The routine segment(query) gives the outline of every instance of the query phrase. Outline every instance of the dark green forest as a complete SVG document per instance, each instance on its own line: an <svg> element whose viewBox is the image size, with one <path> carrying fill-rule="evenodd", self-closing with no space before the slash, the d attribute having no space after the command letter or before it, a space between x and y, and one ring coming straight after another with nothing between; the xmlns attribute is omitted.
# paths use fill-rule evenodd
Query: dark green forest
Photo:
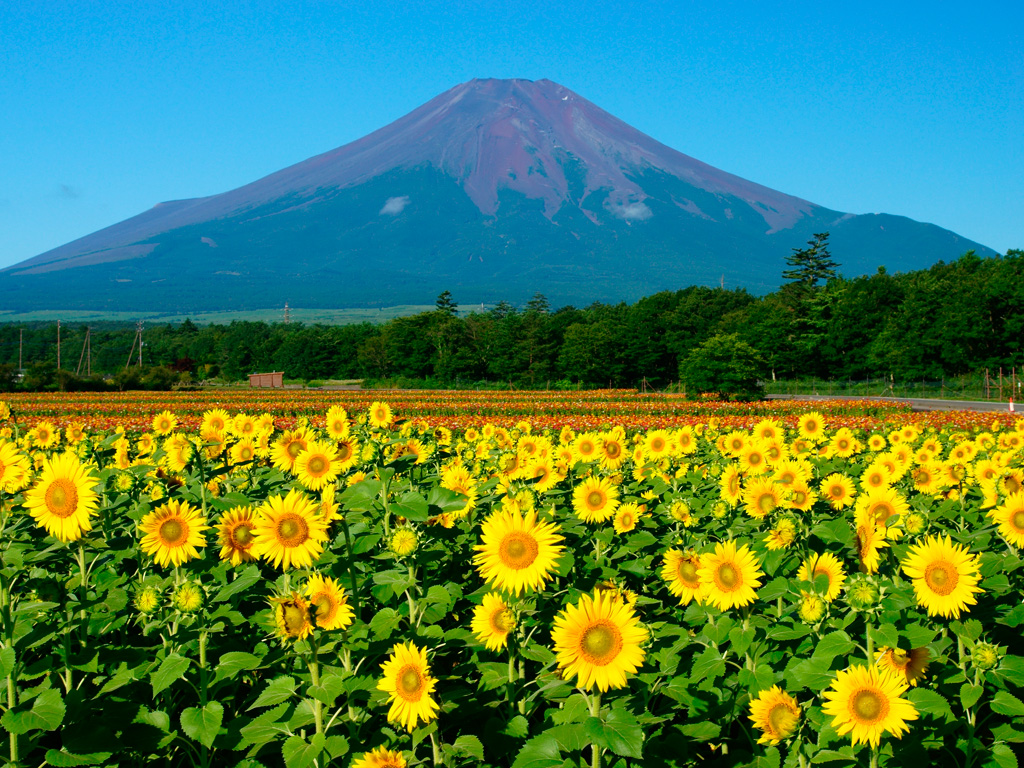
<svg viewBox="0 0 1024 768"><path fill-rule="evenodd" d="M913 272L891 274L882 269L870 276L845 279L828 256L826 235L821 235L791 256L782 289L759 298L741 289L694 287L651 295L632 304L551 308L541 294L522 307L501 303L489 311L459 314L454 296L442 294L434 311L375 324L337 326L247 322L201 326L188 322L144 328L143 368L125 371L136 327L92 323L90 337L92 381L86 377L87 362L82 356L86 326L63 326L61 374L56 367L57 332L55 323L0 326L0 361L5 388L13 387L21 342L24 386L36 388L165 387L175 379L236 381L255 371L283 371L291 380L368 379L408 386L466 386L497 384L530 387L564 386L665 387L679 378L680 365L698 345L720 334L735 334L759 353L765 377L840 379L881 378L934 379L1024 363L1024 250L1010 250L1006 255L983 259L970 251L956 261Z"/></svg>

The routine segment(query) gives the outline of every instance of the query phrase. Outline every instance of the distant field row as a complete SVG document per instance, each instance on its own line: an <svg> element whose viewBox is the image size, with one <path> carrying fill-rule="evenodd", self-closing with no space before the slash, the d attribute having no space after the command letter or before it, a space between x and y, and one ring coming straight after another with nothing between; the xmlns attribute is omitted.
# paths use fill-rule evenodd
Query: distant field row
<svg viewBox="0 0 1024 768"><path fill-rule="evenodd" d="M270 322L281 322L285 319L283 308L239 311L202 312L181 314L171 314L152 312L111 312L68 310L51 310L26 312L0 311L0 323L28 323L61 321L67 323L102 322L118 322L133 323L140 320L150 323L180 323L187 319L200 324L225 324L235 321ZM434 305L399 305L390 307L331 309L315 309L289 308L289 321L311 324L317 323L333 325L341 325L365 322L377 323L400 317L409 316L434 309Z"/></svg>

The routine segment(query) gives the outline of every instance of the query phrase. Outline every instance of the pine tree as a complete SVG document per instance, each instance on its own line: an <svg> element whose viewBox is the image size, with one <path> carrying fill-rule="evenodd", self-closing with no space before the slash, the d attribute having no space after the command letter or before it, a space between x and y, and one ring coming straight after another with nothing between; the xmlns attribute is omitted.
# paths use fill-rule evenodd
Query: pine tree
<svg viewBox="0 0 1024 768"><path fill-rule="evenodd" d="M457 316L458 304L454 301L450 291L444 290L438 297L436 301L436 311L443 314L451 316Z"/></svg>
<svg viewBox="0 0 1024 768"><path fill-rule="evenodd" d="M829 232L813 234L813 239L808 241L806 248L794 249L792 254L786 258L786 264L790 268L782 272L783 279L791 282L784 283L781 289L783 294L800 301L805 300L818 288L820 282L836 278L839 264L832 260L828 245Z"/></svg>

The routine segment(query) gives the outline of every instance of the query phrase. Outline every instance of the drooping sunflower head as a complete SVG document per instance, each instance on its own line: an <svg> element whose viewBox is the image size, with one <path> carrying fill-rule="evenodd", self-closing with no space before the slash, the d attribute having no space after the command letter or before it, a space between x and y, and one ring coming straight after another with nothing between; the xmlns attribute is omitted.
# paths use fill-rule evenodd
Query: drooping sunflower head
<svg viewBox="0 0 1024 768"><path fill-rule="evenodd" d="M954 544L948 535L944 537L929 537L911 548L902 564L902 570L912 580L918 603L928 611L929 616L940 615L946 617L959 618L961 611L969 611L969 606L976 604L975 594L983 591L978 585L980 575L977 557L971 554L964 545Z"/></svg>
<svg viewBox="0 0 1024 768"><path fill-rule="evenodd" d="M564 679L576 679L576 685L587 691L596 685L602 691L626 686L628 674L635 674L643 663L645 656L643 646L649 635L640 624L631 606L602 590L593 597L584 593L577 604L568 606L555 617L552 633L555 654Z"/></svg>
<svg viewBox="0 0 1024 768"><path fill-rule="evenodd" d="M309 636L313 630L313 624L310 618L310 605L297 593L293 592L289 597L282 596L271 598L270 603L273 614L277 634L281 639L297 641L302 640Z"/></svg>
<svg viewBox="0 0 1024 768"><path fill-rule="evenodd" d="M480 605L475 608L471 624L471 629L474 634L489 650L496 651L507 646L509 633L515 628L517 621L515 613L499 593L488 593L484 597Z"/></svg>
<svg viewBox="0 0 1024 768"><path fill-rule="evenodd" d="M990 513L994 521L999 527L999 533L1011 544L1016 547L1024 547L1024 491L1019 491L1006 498L1003 504Z"/></svg>
<svg viewBox="0 0 1024 768"><path fill-rule="evenodd" d="M377 689L387 692L390 705L387 721L402 724L410 733L414 730L418 721L428 722L436 718L439 707L432 697L437 681L431 676L425 649L420 649L413 642L395 645L390 656L382 665L383 678L377 683Z"/></svg>
<svg viewBox="0 0 1024 768"><path fill-rule="evenodd" d="M776 685L769 689L762 691L751 701L749 718L762 734L757 742L763 744L777 744L793 735L800 720L801 710L795 699Z"/></svg>
<svg viewBox="0 0 1024 768"><path fill-rule="evenodd" d="M166 566L178 566L200 556L199 550L206 547L204 532L209 528L200 510L185 502L175 499L171 499L143 517L138 528L144 533L140 544L143 551L153 556L158 565Z"/></svg>
<svg viewBox="0 0 1024 768"><path fill-rule="evenodd" d="M481 544L475 546L474 562L480 574L486 581L502 591L515 594L542 589L546 581L550 579L564 548L558 526L552 523L537 521L537 512L530 512L523 516L519 511L505 511L495 512L481 525Z"/></svg>
<svg viewBox="0 0 1024 768"><path fill-rule="evenodd" d="M352 624L354 618L354 614L345 590L336 580L315 574L308 579L304 591L308 603L314 614L316 626L323 630L330 631L346 628Z"/></svg>
<svg viewBox="0 0 1024 768"><path fill-rule="evenodd" d="M898 677L875 666L855 666L838 672L836 679L824 694L826 701L822 711L833 718L832 723L840 735L851 734L853 744L868 743L875 747L879 745L882 734L887 732L899 738L910 730L906 722L918 719L918 712L913 704L902 697L908 686L905 680L901 681Z"/></svg>
<svg viewBox="0 0 1024 768"><path fill-rule="evenodd" d="M929 664L930 654L928 647L915 648L908 651L903 649L883 647L876 652L876 662L878 666L894 675L898 678L902 677L910 686L916 686L919 679L923 677Z"/></svg>

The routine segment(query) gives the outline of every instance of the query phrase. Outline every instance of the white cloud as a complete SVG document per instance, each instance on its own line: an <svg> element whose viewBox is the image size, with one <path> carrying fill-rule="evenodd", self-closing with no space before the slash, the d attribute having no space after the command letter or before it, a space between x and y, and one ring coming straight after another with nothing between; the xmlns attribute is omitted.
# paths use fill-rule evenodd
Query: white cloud
<svg viewBox="0 0 1024 768"><path fill-rule="evenodd" d="M653 214L650 208L644 202L636 202L623 205L617 205L612 207L612 212L617 216L627 221L641 221L650 218Z"/></svg>
<svg viewBox="0 0 1024 768"><path fill-rule="evenodd" d="M387 199L379 212L379 215L390 215L394 216L400 214L410 202L409 196L405 195L397 197L391 197Z"/></svg>

